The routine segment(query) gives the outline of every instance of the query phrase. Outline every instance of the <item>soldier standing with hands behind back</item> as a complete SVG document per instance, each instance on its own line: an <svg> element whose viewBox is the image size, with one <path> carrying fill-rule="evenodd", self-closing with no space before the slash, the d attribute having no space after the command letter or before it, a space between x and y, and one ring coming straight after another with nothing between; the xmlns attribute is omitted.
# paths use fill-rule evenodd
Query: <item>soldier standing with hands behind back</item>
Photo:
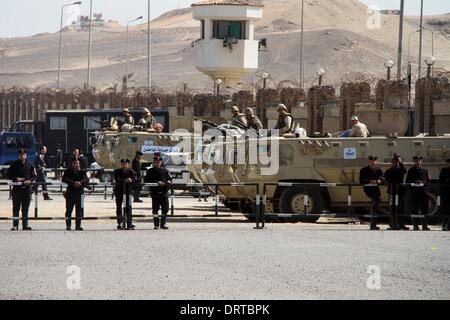
<svg viewBox="0 0 450 320"><path fill-rule="evenodd" d="M19 212L22 207L22 227L24 231L29 231L33 229L28 226L28 212L31 200L32 184L36 177L35 167L27 161L27 154L25 149L21 149L17 151L19 159L11 164L7 172L7 178L14 183L19 183L20 185L13 186L12 191L13 213L13 217L16 218L13 222L13 227L10 231L17 231L19 226Z"/></svg>
<svg viewBox="0 0 450 320"><path fill-rule="evenodd" d="M443 215L444 215L448 216L444 220L443 227L442 231L449 231L450 229L450 159L448 159L447 162L447 167L442 169L440 175L441 198L442 202L442 207Z"/></svg>
<svg viewBox="0 0 450 320"><path fill-rule="evenodd" d="M381 202L381 193L378 185L382 183L383 172L378 166L378 157L373 155L369 157L369 165L360 170L360 184L364 185L364 191L367 196L372 200L373 204L372 210L374 215L379 213L379 205ZM381 229L376 225L376 222L372 214L371 225L371 230L377 230ZM372 186L366 186L370 184Z"/></svg>
<svg viewBox="0 0 450 320"><path fill-rule="evenodd" d="M136 203L140 203L144 202L140 199L140 195L142 188L142 176L141 178L142 173L142 169L141 158L143 156L143 152L137 151L135 157L132 162L132 169L136 174L135 184L133 186L133 194L134 202Z"/></svg>
<svg viewBox="0 0 450 320"><path fill-rule="evenodd" d="M154 229L156 230L160 228L164 230L169 229L166 225L166 220L167 214L169 210L169 203L168 199L169 195L169 187L172 183L172 177L169 171L162 167L162 161L160 155L155 155L154 160L153 167L148 170L145 179L145 183L157 184L159 186L151 187L152 207L154 218ZM158 215L160 207L162 212L161 225Z"/></svg>
<svg viewBox="0 0 450 320"><path fill-rule="evenodd" d="M134 225L132 225L132 214L131 203L130 199L132 186L135 181L136 174L133 170L129 168L131 162L127 159L122 159L121 162L122 168L115 170L115 184L114 191L116 202L117 227L118 230L125 230L125 218L126 220L126 230L134 230ZM122 210L123 201L126 201L125 209L125 213L126 217L124 218ZM126 196L124 200L124 192Z"/></svg>
<svg viewBox="0 0 450 320"><path fill-rule="evenodd" d="M420 156L415 156L413 159L415 163L415 166L409 169L407 176L406 183L415 184L415 186L411 186L411 197L412 215L418 215L419 206L420 206L421 212L425 217L423 220L423 224L422 231L429 231L427 220L428 210L429 210L428 197L426 190L425 185L429 183L431 179L428 170L422 167L423 162L423 158ZM420 230L416 219L413 218L414 231L418 231Z"/></svg>
<svg viewBox="0 0 450 320"><path fill-rule="evenodd" d="M403 184L404 182L404 177L406 174L406 169L399 154L394 154L394 158L392 160L392 166L385 172L384 177L385 180L388 184L388 192L394 204L398 195L399 200L398 205L398 211L397 211L400 215L404 215L404 201L405 189ZM401 229L402 230L410 230L406 226L404 222L405 221L404 217L398 217L394 211L393 214L391 224L391 228L395 230Z"/></svg>
<svg viewBox="0 0 450 320"><path fill-rule="evenodd" d="M83 213L84 207L83 206L82 199L84 192L84 188L89 182L86 172L81 170L80 161L76 158L72 163L72 168L66 170L62 178L62 182L67 184L67 189L65 194L66 202L66 230L69 231L71 230L71 224L73 208L76 207L76 231L83 231L81 225L81 221L83 217L84 211Z"/></svg>

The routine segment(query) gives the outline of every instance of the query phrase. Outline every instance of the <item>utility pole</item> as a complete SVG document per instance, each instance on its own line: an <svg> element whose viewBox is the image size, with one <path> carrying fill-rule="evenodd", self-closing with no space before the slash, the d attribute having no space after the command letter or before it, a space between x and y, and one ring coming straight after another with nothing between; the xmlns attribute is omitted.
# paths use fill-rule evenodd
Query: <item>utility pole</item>
<svg viewBox="0 0 450 320"><path fill-rule="evenodd" d="M89 31L88 50L88 61L87 80L86 85L88 90L90 88L91 76L91 61L92 41L92 11L93 5L92 1L94 0L90 0L90 8L89 27Z"/></svg>
<svg viewBox="0 0 450 320"><path fill-rule="evenodd" d="M304 56L304 50L303 46L304 40L304 0L300 0L302 1L301 8L301 35L300 54L300 83L302 88L304 88L304 66L303 62Z"/></svg>
<svg viewBox="0 0 450 320"><path fill-rule="evenodd" d="M402 78L402 60L403 38L403 34L404 14L404 9L405 1L401 0L400 11L399 35L398 46L398 52L397 73L397 79L399 82Z"/></svg>
<svg viewBox="0 0 450 320"><path fill-rule="evenodd" d="M421 0L421 10L420 23L420 27L419 54L419 61L418 66L419 64L418 75L419 80L421 77L422 59L423 40L423 18L424 4L423 0Z"/></svg>
<svg viewBox="0 0 450 320"><path fill-rule="evenodd" d="M148 0L148 66L147 85L149 94L150 94L151 88L151 2L152 1Z"/></svg>

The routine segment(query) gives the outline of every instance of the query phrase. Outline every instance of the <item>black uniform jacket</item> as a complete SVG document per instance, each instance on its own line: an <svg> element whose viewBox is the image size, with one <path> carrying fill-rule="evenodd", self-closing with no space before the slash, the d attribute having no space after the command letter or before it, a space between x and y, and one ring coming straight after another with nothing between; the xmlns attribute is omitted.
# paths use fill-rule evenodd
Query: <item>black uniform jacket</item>
<svg viewBox="0 0 450 320"><path fill-rule="evenodd" d="M447 196L445 197L450 197L450 168L448 167L443 169L442 170L440 174L441 193L441 194Z"/></svg>
<svg viewBox="0 0 450 320"><path fill-rule="evenodd" d="M124 190L125 180L129 178L133 181L130 185L129 183L130 187L136 180L136 173L131 169L125 172L123 169L116 169L114 173L115 173L115 183L114 192L117 194L123 194Z"/></svg>
<svg viewBox="0 0 450 320"><path fill-rule="evenodd" d="M141 177L141 173L142 167L141 162L136 158L134 158L132 162L132 170L135 171L136 174L139 179Z"/></svg>
<svg viewBox="0 0 450 320"><path fill-rule="evenodd" d="M400 162L398 167L392 167L385 171L384 177L385 181L389 184L388 187L388 193L391 193L391 185L394 184L398 185L399 184L403 184L405 175L407 172L405 166Z"/></svg>
<svg viewBox="0 0 450 320"><path fill-rule="evenodd" d="M360 172L360 184L365 185L367 184L371 184L372 179L373 180L381 180L383 176L383 171L379 168L377 167L373 169L369 166L366 167L362 168Z"/></svg>
<svg viewBox="0 0 450 320"><path fill-rule="evenodd" d="M72 169L69 169L65 171L65 172L62 179L62 182L67 184L67 193L78 194L83 194L84 190L84 188L89 182L89 180L86 174L86 172L82 171L76 171ZM75 182L79 182L83 185L79 188L74 187Z"/></svg>
<svg viewBox="0 0 450 320"><path fill-rule="evenodd" d="M37 172L41 172L48 167L48 161L46 157L41 155L42 154L38 154L38 155L35 159L34 165Z"/></svg>
<svg viewBox="0 0 450 320"><path fill-rule="evenodd" d="M36 178L36 173L35 169L33 165L26 161L23 163L19 160L15 160L10 166L7 172L7 178L12 181L16 183L18 178L23 178L26 180L33 182ZM17 189L30 188L31 186L28 187L24 186L15 186L12 188Z"/></svg>
<svg viewBox="0 0 450 320"><path fill-rule="evenodd" d="M154 168L150 168L147 172L145 179L145 183L155 183L162 182L166 185L155 187L151 187L151 194L153 195L160 194L164 194L168 193L169 189L168 182L172 182L173 179L170 173L167 169L163 168L158 169Z"/></svg>
<svg viewBox="0 0 450 320"><path fill-rule="evenodd" d="M418 168L415 166L411 168L409 168L407 176L406 183L418 183L416 182L425 183L429 183L430 181L428 170L423 168Z"/></svg>

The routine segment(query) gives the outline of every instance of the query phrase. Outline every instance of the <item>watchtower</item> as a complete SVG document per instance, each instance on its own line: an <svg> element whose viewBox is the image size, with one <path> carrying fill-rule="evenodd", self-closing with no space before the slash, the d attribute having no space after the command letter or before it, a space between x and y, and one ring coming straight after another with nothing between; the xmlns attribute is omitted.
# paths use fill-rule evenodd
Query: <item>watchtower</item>
<svg viewBox="0 0 450 320"><path fill-rule="evenodd" d="M259 41L254 39L254 21L262 18L262 11L263 5L243 0L210 0L192 4L193 10L193 17L201 22L201 34L200 39L195 42L196 50L196 68L209 76L215 81L219 79L223 81L227 86L234 85L246 74L254 72L258 67L258 63Z"/></svg>

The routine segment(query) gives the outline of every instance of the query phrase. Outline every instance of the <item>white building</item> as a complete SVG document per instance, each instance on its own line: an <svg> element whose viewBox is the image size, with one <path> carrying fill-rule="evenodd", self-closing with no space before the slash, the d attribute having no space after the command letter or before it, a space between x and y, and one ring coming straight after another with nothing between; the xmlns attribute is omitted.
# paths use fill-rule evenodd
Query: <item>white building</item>
<svg viewBox="0 0 450 320"><path fill-rule="evenodd" d="M201 22L201 38L196 41L196 66L198 70L208 75L214 80L221 79L227 85L235 85L246 74L255 72L258 68L258 51L259 41L254 39L254 21L262 18L262 11L263 5L254 3L244 0L211 0L192 4L193 10L193 18Z"/></svg>

